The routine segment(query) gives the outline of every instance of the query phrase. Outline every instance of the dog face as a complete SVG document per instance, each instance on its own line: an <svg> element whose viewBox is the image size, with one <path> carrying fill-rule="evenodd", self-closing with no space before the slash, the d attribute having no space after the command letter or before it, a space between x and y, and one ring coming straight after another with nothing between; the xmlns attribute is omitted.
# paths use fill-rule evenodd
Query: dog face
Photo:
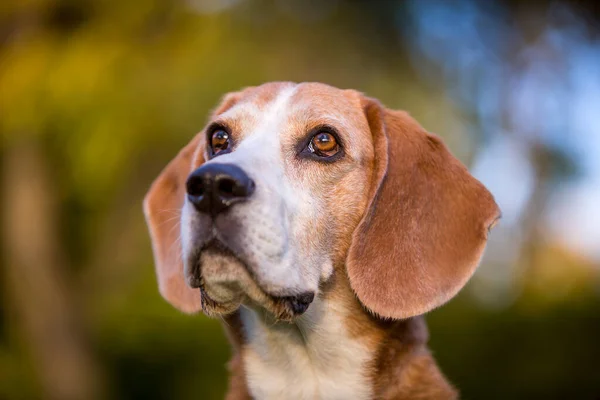
<svg viewBox="0 0 600 400"><path fill-rule="evenodd" d="M368 138L368 125L360 110L358 96L322 85L298 87L290 84L280 84L243 91L228 108L215 114L204 132L192 167L199 175L200 186L209 186L201 173L217 166L217 174L231 176L227 171L233 167L252 188L253 192L234 204L214 213L218 198L209 206L195 204L192 196L187 195L182 209L181 238L185 277L189 285L203 289L208 310L219 308L225 311L237 308L242 301L251 300L283 316L290 311L302 311L318 290L319 284L329 278L344 249L343 238L349 236L363 213L367 196L364 190L368 185L370 166L373 160L373 144ZM200 201L211 195L203 192ZM315 90L320 96L315 100Z"/></svg>
<svg viewBox="0 0 600 400"><path fill-rule="evenodd" d="M242 304L262 308L283 320L302 314L334 271L347 273L352 288L366 307L378 315L395 318L417 315L443 303L462 287L478 263L490 226L500 214L489 192L466 171L437 138L426 133L407 114L386 110L379 103L351 90L341 90L322 84L273 83L227 95L206 126L156 180L145 200L145 210L151 233L161 293L177 307L190 312L201 306L207 314L230 313ZM161 213L174 208L182 210L179 219Z"/></svg>

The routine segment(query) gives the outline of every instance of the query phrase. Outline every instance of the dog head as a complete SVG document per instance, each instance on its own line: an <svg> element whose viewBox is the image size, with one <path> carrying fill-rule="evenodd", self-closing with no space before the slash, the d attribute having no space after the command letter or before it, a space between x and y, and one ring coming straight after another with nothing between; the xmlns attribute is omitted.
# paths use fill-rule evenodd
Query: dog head
<svg viewBox="0 0 600 400"><path fill-rule="evenodd" d="M474 272L485 246L488 231L500 214L491 194L450 154L440 139L426 132L404 112L387 110L378 102L352 90L342 90L321 84L271 83L227 95L211 117L208 126L191 141L155 180L143 204L153 244L160 291L175 307L190 313L202 308L207 314L231 313L242 304L263 308L283 320L303 313L333 273L345 273L357 297L368 310L385 318L405 318L426 312L453 297Z"/></svg>

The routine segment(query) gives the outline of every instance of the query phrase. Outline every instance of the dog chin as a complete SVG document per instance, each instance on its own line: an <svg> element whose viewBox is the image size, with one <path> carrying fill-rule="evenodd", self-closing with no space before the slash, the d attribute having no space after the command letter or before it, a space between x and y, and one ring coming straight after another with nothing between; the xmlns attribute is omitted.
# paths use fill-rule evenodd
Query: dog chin
<svg viewBox="0 0 600 400"><path fill-rule="evenodd" d="M252 276L247 266L237 257L221 242L212 241L198 252L192 265L196 265L187 276L189 286L200 288L202 309L207 316L216 316L234 313L242 305L262 312L266 311L278 320L290 321L305 311L300 312L287 297L280 297L272 295L263 290Z"/></svg>
<svg viewBox="0 0 600 400"><path fill-rule="evenodd" d="M307 304L298 304L298 299L294 297L277 296L270 294L263 290L252 276L247 266L226 247L221 243L211 243L200 251L196 257L195 267L188 279L192 287L198 287L200 291L202 304L202 311L209 316L216 316L230 314L238 310L241 305L262 313L266 312L277 320L290 321L302 314L309 308ZM312 301L312 296L308 303Z"/></svg>

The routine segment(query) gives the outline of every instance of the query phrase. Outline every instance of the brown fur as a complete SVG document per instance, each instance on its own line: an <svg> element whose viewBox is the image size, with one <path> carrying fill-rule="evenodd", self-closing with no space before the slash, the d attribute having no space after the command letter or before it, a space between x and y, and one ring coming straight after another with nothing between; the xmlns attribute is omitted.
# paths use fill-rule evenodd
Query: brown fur
<svg viewBox="0 0 600 400"><path fill-rule="evenodd" d="M406 112L386 110L372 99L365 99L366 114L371 128L376 154L375 174L369 210L355 231L347 262L347 271L352 287L363 304L371 311L385 318L406 318L422 314L444 303L456 294L471 276L478 264L486 242L489 228L499 217L499 210L492 196L483 185L470 175L464 166L452 156L439 138L426 132Z"/></svg>
<svg viewBox="0 0 600 400"><path fill-rule="evenodd" d="M357 298L353 294L346 274L338 274L329 285L324 295L336 300L343 299L349 308L354 311L346 321L347 328L351 335L366 343L377 354L372 365L368 366L368 372L374 385L374 398L383 400L392 399L457 399L457 392L448 382L441 372L427 348L429 334L423 315L401 320L381 319L366 311Z"/></svg>
<svg viewBox="0 0 600 400"><path fill-rule="evenodd" d="M229 385L227 393L225 397L226 400L250 400L251 398L247 386L242 357L242 349L244 341L243 331L243 327L240 319L239 312L235 312L225 317L225 322L224 327L229 340L232 346L233 353L232 358L227 366L230 373L229 380Z"/></svg>
<svg viewBox="0 0 600 400"><path fill-rule="evenodd" d="M191 171L192 160L200 145L200 135L197 135L163 170L159 176L153 183L144 200L144 209L152 241L157 276L159 284L159 290L163 297L177 308L188 313L200 311L200 294L186 285L183 273L183 265L181 259L181 246L179 240L179 228L180 224L178 216L185 194L185 183L187 176Z"/></svg>
<svg viewBox="0 0 600 400"><path fill-rule="evenodd" d="M354 91L343 91L319 84L303 84L294 95L295 106L303 110L289 134L306 129L307 121L318 120L319 109L333 110L348 131L360 131L350 137L350 149L361 149L346 155L357 161L362 173L353 175L357 183L333 188L328 204L334 210L331 223L335 229L330 241L334 247L336 273L321 288L321 298L344 303L345 308L352 311L345 326L352 337L364 343L374 353L373 362L365 367L376 399L454 399L458 395L441 373L426 346L428 334L422 314L442 304L456 294L475 270L483 251L488 231L500 215L492 196L449 152L440 139L426 132L404 112L387 110L374 100ZM185 284L178 240L179 220L173 217L174 210L180 209L185 193L185 180L190 171L204 162L205 136L201 133L196 136L163 171L153 184L143 203L152 240L160 292L174 306L186 312L197 312L200 307L200 294ZM225 328L233 348L233 356L229 365L230 383L227 400L250 399L243 360L245 341L241 320L238 311L226 316ZM227 95L213 114L213 120L242 101L248 101L259 109L275 98L281 89L292 83L273 83ZM347 194L340 188L357 185L364 178L368 182L367 193ZM326 179L320 168L342 168L331 165L314 167L313 176ZM347 209L350 196L361 196L361 200L350 203L361 209ZM238 117L236 131L243 131L245 113ZM325 226L314 226L315 238L324 235Z"/></svg>

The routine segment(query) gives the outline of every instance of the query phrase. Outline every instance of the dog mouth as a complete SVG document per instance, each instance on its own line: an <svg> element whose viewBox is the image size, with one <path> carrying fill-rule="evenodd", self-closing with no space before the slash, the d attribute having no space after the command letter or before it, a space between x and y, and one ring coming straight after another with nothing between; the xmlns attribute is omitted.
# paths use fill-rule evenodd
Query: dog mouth
<svg viewBox="0 0 600 400"><path fill-rule="evenodd" d="M260 308L265 309L275 316L277 320L290 321L305 313L314 299L315 293L311 291L281 295L273 294L263 288L247 263L228 246L218 239L213 238L192 255L193 267L187 281L190 286L200 290L202 311L207 315L213 316L235 312L242 304L251 308ZM223 299L222 292L228 292L227 299ZM217 295L220 290L221 296Z"/></svg>

